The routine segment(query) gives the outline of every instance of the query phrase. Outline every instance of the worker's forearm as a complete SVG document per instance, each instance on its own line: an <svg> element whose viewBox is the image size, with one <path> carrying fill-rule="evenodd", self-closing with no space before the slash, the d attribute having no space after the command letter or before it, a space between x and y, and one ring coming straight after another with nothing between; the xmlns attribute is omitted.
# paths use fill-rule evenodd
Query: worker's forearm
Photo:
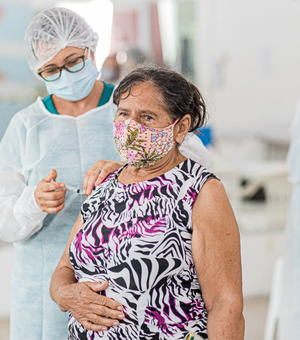
<svg viewBox="0 0 300 340"><path fill-rule="evenodd" d="M14 186L10 184L6 177L1 174L0 175L0 217L1 215L0 224L0 239L6 242L18 242L23 241L28 238L42 228L43 222L48 213L43 212L37 205L34 198L34 194L35 186L25 186L25 184L20 181L16 182Z"/></svg>
<svg viewBox="0 0 300 340"><path fill-rule="evenodd" d="M67 267L62 267L60 268L55 270L55 271L52 276L50 288L50 295L53 301L54 301L58 304L59 308L63 311L67 311L68 309L66 305L65 307L64 301L66 297L69 301L69 298L65 296L67 293L69 291L63 288L72 284L75 284L77 281L75 277L74 272L71 268Z"/></svg>
<svg viewBox="0 0 300 340"><path fill-rule="evenodd" d="M242 308L238 307L238 309L234 303L224 303L215 306L208 314L208 319L207 326L208 336L209 340L244 340L244 318L242 312Z"/></svg>

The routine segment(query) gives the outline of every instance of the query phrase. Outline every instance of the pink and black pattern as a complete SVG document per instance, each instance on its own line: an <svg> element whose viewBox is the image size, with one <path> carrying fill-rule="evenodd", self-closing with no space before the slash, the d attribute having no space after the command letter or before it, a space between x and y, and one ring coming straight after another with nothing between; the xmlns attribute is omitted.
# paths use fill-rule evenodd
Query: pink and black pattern
<svg viewBox="0 0 300 340"><path fill-rule="evenodd" d="M189 159L163 175L147 181L131 184L122 184L117 181L119 171L109 176L106 180L83 205L81 211L84 224L72 242L69 254L78 281L109 281L109 285L104 294L123 304L126 317L118 327L112 327L106 332L89 332L70 315L69 324L69 339L126 339L155 340L184 339L192 332L207 340L207 313L203 300L192 257L191 246L192 227L191 220L192 208L198 193L203 185L209 178L217 178L202 166Z"/></svg>

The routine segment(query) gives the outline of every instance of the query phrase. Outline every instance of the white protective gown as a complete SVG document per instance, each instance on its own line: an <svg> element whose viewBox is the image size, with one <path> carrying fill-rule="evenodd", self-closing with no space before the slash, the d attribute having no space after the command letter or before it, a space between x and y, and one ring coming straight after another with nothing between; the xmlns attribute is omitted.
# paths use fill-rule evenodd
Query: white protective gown
<svg viewBox="0 0 300 340"><path fill-rule="evenodd" d="M281 306L280 313L278 334L279 334L278 340L300 340L300 101L297 107L296 114L292 129L293 133L287 158L287 162L290 174L289 178L293 185L290 209L285 232L284 265L282 280Z"/></svg>
<svg viewBox="0 0 300 340"><path fill-rule="evenodd" d="M113 141L113 120L117 111L111 101L78 117L50 114L39 97L36 102L18 113L12 119L0 145L0 238L9 242L15 242L15 261L12 278L11 335L11 340L26 339L30 340L67 339L67 323L68 313L62 313L57 306L51 299L49 293L49 287L51 276L65 248L72 227L77 218L80 207L86 196L67 191L64 209L56 214L48 214L41 211L34 201L33 194L36 185L53 169L57 170L57 180L79 188L78 180L83 180L85 172L99 159L117 160L121 159Z"/></svg>
<svg viewBox="0 0 300 340"><path fill-rule="evenodd" d="M14 242L15 258L12 279L11 340L40 340L67 339L67 313L61 312L56 304L50 299L49 290L51 276L65 248L72 226L76 220L85 196L67 191L64 209L56 214L48 214L41 211L34 199L34 191L38 183L53 169L57 170L57 180L79 188L78 180L82 180L86 171L99 159L116 160L120 159L113 140L113 122L117 109L112 103L112 97L107 104L96 108L78 117L50 114L39 97L36 102L18 113L13 117L0 144L0 239L9 242ZM182 153L208 167L210 159L209 154L198 137L190 135L180 148Z"/></svg>

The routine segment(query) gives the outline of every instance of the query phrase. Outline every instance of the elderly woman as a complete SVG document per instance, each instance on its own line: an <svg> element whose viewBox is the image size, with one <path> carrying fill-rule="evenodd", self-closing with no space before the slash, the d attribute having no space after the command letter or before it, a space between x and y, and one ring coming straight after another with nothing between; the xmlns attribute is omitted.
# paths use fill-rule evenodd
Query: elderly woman
<svg viewBox="0 0 300 340"><path fill-rule="evenodd" d="M203 126L206 116L205 104L197 88L176 72L166 69L146 67L134 70L122 80L114 95L114 102L119 108L114 124L114 135L116 146L126 165L110 175L82 205L81 213L73 227L66 249L53 275L50 290L51 296L61 309L70 311L69 326L69 339L214 339L243 340L244 328L239 234L237 225L223 186L217 178L200 164L183 156L177 148L189 132ZM85 287L97 283L105 288L105 295L100 296L107 305L114 301L116 309L124 312L112 322L113 327L107 328L102 325L103 318L91 299L78 310L78 302L72 307L70 291L85 292Z"/></svg>

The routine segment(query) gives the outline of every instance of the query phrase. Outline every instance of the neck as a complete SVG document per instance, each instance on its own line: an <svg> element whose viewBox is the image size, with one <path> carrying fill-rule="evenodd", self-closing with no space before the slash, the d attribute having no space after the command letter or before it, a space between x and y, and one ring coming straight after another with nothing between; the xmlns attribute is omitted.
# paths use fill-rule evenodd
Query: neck
<svg viewBox="0 0 300 340"><path fill-rule="evenodd" d="M52 100L55 107L57 111L60 115L68 115L76 117L81 115L90 110L96 108L98 104L102 94L104 87L104 83L96 80L92 90L89 95L81 100L77 101L71 101L55 96L57 95L52 95Z"/></svg>
<svg viewBox="0 0 300 340"><path fill-rule="evenodd" d="M148 180L154 178L163 174L172 169L186 159L183 155L179 152L177 147L174 147L164 158L154 165L148 167L142 168L137 168L129 165L122 170L118 177L119 182L124 184L128 184L140 182Z"/></svg>

